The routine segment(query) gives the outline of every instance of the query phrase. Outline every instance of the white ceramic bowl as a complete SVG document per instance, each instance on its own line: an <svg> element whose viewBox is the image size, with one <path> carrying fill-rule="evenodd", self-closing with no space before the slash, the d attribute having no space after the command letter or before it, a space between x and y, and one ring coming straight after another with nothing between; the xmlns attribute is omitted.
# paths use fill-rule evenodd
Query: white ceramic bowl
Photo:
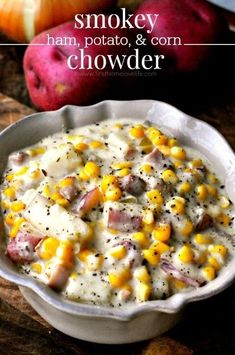
<svg viewBox="0 0 235 355"><path fill-rule="evenodd" d="M180 318L183 309L188 303L210 297L222 291L231 284L235 276L235 260L223 269L219 277L203 287L187 293L179 293L165 300L150 301L143 304L137 304L124 309L118 309L82 304L69 301L42 284L24 275L20 274L15 266L5 255L5 242L1 236L0 249L0 276L19 285L23 295L36 311L55 328L73 337L99 343L114 344L129 343L151 338L165 332L175 325ZM203 122L188 116L171 106L161 102L147 100L142 101L106 101L87 107L66 106L58 111L52 112L38 113L25 118L3 131L0 135L0 174L4 170L8 155L13 151L35 143L44 137L53 133L111 118L128 118L148 120L160 127L167 129L183 143L199 150L214 164L214 168L225 180L226 188L231 200L235 203L235 156L231 149L224 139L214 128Z"/></svg>

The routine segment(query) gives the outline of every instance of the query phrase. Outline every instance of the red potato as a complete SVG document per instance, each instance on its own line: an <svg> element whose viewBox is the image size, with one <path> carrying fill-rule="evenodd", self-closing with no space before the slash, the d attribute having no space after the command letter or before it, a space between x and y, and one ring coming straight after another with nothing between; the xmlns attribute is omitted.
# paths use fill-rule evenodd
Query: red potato
<svg viewBox="0 0 235 355"><path fill-rule="evenodd" d="M146 14L160 14L152 33L146 32L151 29L146 21L145 34L150 43L154 37L163 37L167 38L172 37L181 37L182 44L203 43L215 43L219 42L228 29L226 22L220 13L210 4L203 0L146 0L137 10L135 15ZM208 58L212 52L211 46L157 45L153 45L154 51L165 56L172 72L190 72L198 69Z"/></svg>
<svg viewBox="0 0 235 355"><path fill-rule="evenodd" d="M33 103L39 110L55 110L67 104L84 105L93 103L104 96L111 84L116 79L111 75L106 74L112 72L108 64L104 70L92 69L81 69L71 70L68 66L67 59L72 55L78 55L78 60L72 60L72 65L81 65L79 47L71 45L64 45L36 46L36 44L47 43L48 39L47 34L55 39L68 37L76 39L77 43L80 43L80 49L84 47L84 37L100 37L104 36L114 38L115 36L124 37L130 37L129 30L120 28L114 29L105 28L91 29L74 29L74 21L72 21L54 28L37 36L33 41L34 46L29 46L25 53L24 62L24 68L27 86ZM92 45L85 49L85 54L91 56L93 61L97 55L113 55L128 54L130 50L128 46L116 45L112 46L104 45ZM84 65L87 66L86 60ZM105 19L108 19L106 15Z"/></svg>

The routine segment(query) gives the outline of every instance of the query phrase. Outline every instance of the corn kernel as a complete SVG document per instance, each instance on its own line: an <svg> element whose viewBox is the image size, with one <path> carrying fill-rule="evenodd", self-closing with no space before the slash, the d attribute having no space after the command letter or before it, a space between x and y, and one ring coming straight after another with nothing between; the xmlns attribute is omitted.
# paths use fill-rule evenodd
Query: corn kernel
<svg viewBox="0 0 235 355"><path fill-rule="evenodd" d="M154 223L154 212L150 209L145 209L143 212L142 220L144 224L151 225Z"/></svg>
<svg viewBox="0 0 235 355"><path fill-rule="evenodd" d="M14 223L16 216L14 213L8 213L5 218L5 220L7 224L7 225L12 226L14 225Z"/></svg>
<svg viewBox="0 0 235 355"><path fill-rule="evenodd" d="M218 184L219 182L219 181L216 176L212 173L208 172L207 174L207 178L210 184Z"/></svg>
<svg viewBox="0 0 235 355"><path fill-rule="evenodd" d="M216 197L218 193L217 189L215 187L208 184L206 186L208 194L213 197Z"/></svg>
<svg viewBox="0 0 235 355"><path fill-rule="evenodd" d="M37 169L33 171L29 174L30 179L31 178L32 179L36 179L40 177L41 177L42 173L40 169Z"/></svg>
<svg viewBox="0 0 235 355"><path fill-rule="evenodd" d="M124 269L120 270L112 272L109 273L109 281L110 283L113 288L120 288L124 285L131 279L132 275L129 269Z"/></svg>
<svg viewBox="0 0 235 355"><path fill-rule="evenodd" d="M66 187L73 186L74 182L74 178L70 177L68 177L64 179L59 182L59 186L62 187Z"/></svg>
<svg viewBox="0 0 235 355"><path fill-rule="evenodd" d="M194 159L191 163L192 167L195 168L204 168L204 165L201 159Z"/></svg>
<svg viewBox="0 0 235 355"><path fill-rule="evenodd" d="M74 272L71 273L69 277L71 280L76 280L78 277L78 273L74 271Z"/></svg>
<svg viewBox="0 0 235 355"><path fill-rule="evenodd" d="M97 149L103 147L103 143L99 141L94 141L89 144L90 148L95 149Z"/></svg>
<svg viewBox="0 0 235 355"><path fill-rule="evenodd" d="M228 197L222 196L220 196L219 199L219 204L221 208L225 209L229 207L230 205L230 201L226 198Z"/></svg>
<svg viewBox="0 0 235 355"><path fill-rule="evenodd" d="M167 169L162 172L162 178L165 183L176 184L178 182L178 178L176 174L171 169Z"/></svg>
<svg viewBox="0 0 235 355"><path fill-rule="evenodd" d="M66 199L64 198L60 198L56 200L56 203L62 207L66 208L70 206L70 202Z"/></svg>
<svg viewBox="0 0 235 355"><path fill-rule="evenodd" d="M170 147L169 147L165 145L158 145L158 149L164 156L169 157L171 153Z"/></svg>
<svg viewBox="0 0 235 355"><path fill-rule="evenodd" d="M41 146L42 147L38 146L40 147L36 147L35 150L38 156L39 155L44 154L46 152L46 148Z"/></svg>
<svg viewBox="0 0 235 355"><path fill-rule="evenodd" d="M143 232L135 232L137 233L133 233L132 236L133 240L137 242L140 246L141 248L145 248L148 247L150 240L149 242L149 237Z"/></svg>
<svg viewBox="0 0 235 355"><path fill-rule="evenodd" d="M152 141L155 146L167 145L168 143L168 139L164 134L160 134L160 135L155 136Z"/></svg>
<svg viewBox="0 0 235 355"><path fill-rule="evenodd" d="M171 226L170 224L166 224L160 223L162 224L158 224L153 231L153 237L157 240L163 242L165 242L169 240L171 235Z"/></svg>
<svg viewBox="0 0 235 355"><path fill-rule="evenodd" d="M23 175L27 172L29 168L26 166L25 166L21 168L15 173L15 176L19 176Z"/></svg>
<svg viewBox="0 0 235 355"><path fill-rule="evenodd" d="M22 224L23 222L24 224L25 220L24 218L19 218L15 220L12 228L9 233L10 238L15 238L19 231L20 227Z"/></svg>
<svg viewBox="0 0 235 355"><path fill-rule="evenodd" d="M137 267L134 272L134 276L137 280L141 282L145 282L148 283L151 279L151 277L146 267L147 266L139 266L141 267Z"/></svg>
<svg viewBox="0 0 235 355"><path fill-rule="evenodd" d="M206 280L211 281L214 279L216 275L215 270L212 266L208 266L204 267L202 271L204 276Z"/></svg>
<svg viewBox="0 0 235 355"><path fill-rule="evenodd" d="M10 203L5 200L3 200L2 199L1 204L2 209L6 210L10 208Z"/></svg>
<svg viewBox="0 0 235 355"><path fill-rule="evenodd" d="M155 266L159 264L160 260L160 253L159 253L155 250L152 248L151 249L147 249L143 250L143 256L145 260L147 260L150 265Z"/></svg>
<svg viewBox="0 0 235 355"><path fill-rule="evenodd" d="M142 172L144 172L144 173L149 175L153 175L154 171L154 167L150 164L145 164L141 166L139 170Z"/></svg>
<svg viewBox="0 0 235 355"><path fill-rule="evenodd" d="M213 267L216 271L219 271L221 269L221 265L217 260L217 259L213 257L209 257L208 260L209 265Z"/></svg>
<svg viewBox="0 0 235 355"><path fill-rule="evenodd" d="M71 242L67 240L62 240L56 250L56 255L63 263L65 265L70 267L72 263L73 255L73 246Z"/></svg>
<svg viewBox="0 0 235 355"><path fill-rule="evenodd" d="M45 185L43 188L42 195L43 193L43 196L47 198L50 197L51 193L50 189L48 185Z"/></svg>
<svg viewBox="0 0 235 355"><path fill-rule="evenodd" d="M11 200L13 200L15 197L15 190L13 188L9 187L7 188L3 191L3 194L9 198Z"/></svg>
<svg viewBox="0 0 235 355"><path fill-rule="evenodd" d="M144 224L143 229L142 227L142 232L149 234L150 234L152 233L154 228L155 228L155 224L154 223L152 224Z"/></svg>
<svg viewBox="0 0 235 355"><path fill-rule="evenodd" d="M175 146L179 146L177 145L179 144L176 138L171 138L170 140L169 138L168 145L170 148L171 148Z"/></svg>
<svg viewBox="0 0 235 355"><path fill-rule="evenodd" d="M19 212L23 210L24 208L25 210L26 205L21 201L15 201L13 202L12 202L11 206L11 210L14 212Z"/></svg>
<svg viewBox="0 0 235 355"><path fill-rule="evenodd" d="M141 140L140 145L142 147L146 147L151 146L152 148L152 144L150 140L146 137L145 137Z"/></svg>
<svg viewBox="0 0 235 355"><path fill-rule="evenodd" d="M178 146L173 146L171 149L171 153L172 157L178 160L183 161L186 159L186 152L182 147Z"/></svg>
<svg viewBox="0 0 235 355"><path fill-rule="evenodd" d="M153 127L149 127L147 130L147 134L150 140L152 140L156 137L162 134L160 131Z"/></svg>
<svg viewBox="0 0 235 355"><path fill-rule="evenodd" d="M9 174L6 176L6 180L10 182L14 179L14 174Z"/></svg>
<svg viewBox="0 0 235 355"><path fill-rule="evenodd" d="M140 125L138 125L136 126L132 128L131 128L129 132L132 137L135 138L140 138L144 137L145 133L144 127Z"/></svg>
<svg viewBox="0 0 235 355"><path fill-rule="evenodd" d="M170 250L170 246L163 242L159 241L154 243L150 246L150 249L155 251L160 254L160 255L169 251Z"/></svg>
<svg viewBox="0 0 235 355"><path fill-rule="evenodd" d="M190 192L192 188L192 185L188 182L185 182L181 183L178 187L178 189L177 189L180 194L186 194Z"/></svg>
<svg viewBox="0 0 235 355"><path fill-rule="evenodd" d="M89 176L85 171L85 169L81 169L79 172L79 178L84 181L85 181L89 180Z"/></svg>
<svg viewBox="0 0 235 355"><path fill-rule="evenodd" d="M178 169L179 168L183 168L184 166L184 164L180 161L174 161L173 163L175 168Z"/></svg>
<svg viewBox="0 0 235 355"><path fill-rule="evenodd" d="M123 127L123 125L119 123L116 123L114 126L114 128L118 129L122 129Z"/></svg>
<svg viewBox="0 0 235 355"><path fill-rule="evenodd" d="M178 197L173 198L171 204L170 203L170 208L173 214L174 213L180 215L184 214L185 212L185 203L184 199L181 199L181 198L177 196Z"/></svg>
<svg viewBox="0 0 235 355"><path fill-rule="evenodd" d="M138 283L136 287L136 297L138 302L143 302L148 301L151 295L152 291L152 286L148 284L144 283Z"/></svg>
<svg viewBox="0 0 235 355"><path fill-rule="evenodd" d="M224 226L225 227L229 226L229 225L231 221L231 218L226 214L222 213L218 215L216 219L218 223Z"/></svg>
<svg viewBox="0 0 235 355"><path fill-rule="evenodd" d="M199 200L201 201L205 201L207 199L208 195L208 191L206 186L204 185L198 185L196 189L197 195Z"/></svg>
<svg viewBox="0 0 235 355"><path fill-rule="evenodd" d="M220 244L217 244L209 247L209 251L212 253L216 253L222 255L220 256L225 257L227 254L228 251L226 246L225 248L225 246Z"/></svg>
<svg viewBox="0 0 235 355"><path fill-rule="evenodd" d="M185 237L187 237L192 233L193 229L193 225L191 221L189 220L185 220L182 227L180 229L181 236L182 235Z"/></svg>
<svg viewBox="0 0 235 355"><path fill-rule="evenodd" d="M122 194L122 193L119 187L111 187L107 189L105 193L105 199L108 201L117 201L121 198Z"/></svg>
<svg viewBox="0 0 235 355"><path fill-rule="evenodd" d="M130 174L130 170L127 168L123 169L122 169L118 171L117 172L117 176L120 177L124 177Z"/></svg>
<svg viewBox="0 0 235 355"><path fill-rule="evenodd" d="M195 243L199 244L200 245L208 244L212 243L212 238L210 236L203 234L196 234L194 239Z"/></svg>
<svg viewBox="0 0 235 355"><path fill-rule="evenodd" d="M92 251L88 249L83 249L77 254L77 258L78 257L80 261L85 262L86 262L88 256L92 254Z"/></svg>
<svg viewBox="0 0 235 355"><path fill-rule="evenodd" d="M41 246L39 254L42 259L44 260L48 260L55 256L56 252L57 249L59 245L59 241L57 239L50 237L44 240Z"/></svg>
<svg viewBox="0 0 235 355"><path fill-rule="evenodd" d="M116 186L118 186L118 182L117 178L113 175L107 175L103 176L101 183L101 189L104 194L107 190L109 188L112 186L118 187Z"/></svg>
<svg viewBox="0 0 235 355"><path fill-rule="evenodd" d="M161 193L158 189L153 190L149 191L146 194L148 199L150 203L160 206L164 203L164 199Z"/></svg>
<svg viewBox="0 0 235 355"><path fill-rule="evenodd" d="M192 250L189 246L184 245L179 251L179 252L178 256L180 261L184 263L190 263L192 262L194 258L194 254Z"/></svg>
<svg viewBox="0 0 235 355"><path fill-rule="evenodd" d="M173 283L175 288L179 290L181 290L185 288L186 287L186 283L180 280L174 279L173 278Z"/></svg>
<svg viewBox="0 0 235 355"><path fill-rule="evenodd" d="M88 144L81 142L79 144L78 142L75 146L75 150L78 152L82 152L85 151L89 148Z"/></svg>
<svg viewBox="0 0 235 355"><path fill-rule="evenodd" d="M85 173L90 177L93 178L99 177L98 176L100 172L100 169L98 165L96 163L92 162L87 162L84 168Z"/></svg>
<svg viewBox="0 0 235 355"><path fill-rule="evenodd" d="M51 197L55 202L57 200L63 198L62 194L61 196L60 193L56 192L52 194Z"/></svg>
<svg viewBox="0 0 235 355"><path fill-rule="evenodd" d="M123 245L119 245L119 246L114 247L109 251L111 252L109 252L112 257L118 260L119 260L123 259L126 255L127 253L126 249Z"/></svg>
<svg viewBox="0 0 235 355"><path fill-rule="evenodd" d="M41 264L37 263L32 263L34 264L31 264L32 271L38 274L40 274L42 272L42 268Z"/></svg>

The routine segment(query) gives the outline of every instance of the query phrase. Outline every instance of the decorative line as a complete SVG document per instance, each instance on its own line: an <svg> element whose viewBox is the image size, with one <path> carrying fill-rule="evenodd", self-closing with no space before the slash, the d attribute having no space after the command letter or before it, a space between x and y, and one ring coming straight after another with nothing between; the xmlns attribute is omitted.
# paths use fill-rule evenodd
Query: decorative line
<svg viewBox="0 0 235 355"><path fill-rule="evenodd" d="M235 43L185 43L183 44L177 46L235 46ZM0 43L0 46L53 46L53 45L46 43ZM60 46L66 46L66 44L60 44Z"/></svg>
<svg viewBox="0 0 235 355"><path fill-rule="evenodd" d="M235 43L184 43L186 44L182 44L185 46L235 46Z"/></svg>

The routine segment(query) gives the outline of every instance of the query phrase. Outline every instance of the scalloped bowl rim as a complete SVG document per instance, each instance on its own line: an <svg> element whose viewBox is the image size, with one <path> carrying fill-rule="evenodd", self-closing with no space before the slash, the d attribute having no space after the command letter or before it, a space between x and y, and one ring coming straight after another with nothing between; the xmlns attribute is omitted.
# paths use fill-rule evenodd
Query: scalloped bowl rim
<svg viewBox="0 0 235 355"><path fill-rule="evenodd" d="M20 286L29 288L39 296L46 302L57 309L61 311L80 316L94 318L99 317L119 320L122 321L128 321L144 313L156 311L172 314L181 311L188 303L205 299L210 297L219 293L232 284L235 278L235 260L232 260L225 269L230 269L225 275L221 275L206 285L199 289L183 293L178 293L165 300L155 300L140 304L136 304L125 307L119 309L106 306L99 306L76 302L67 300L61 295L53 291L45 285L16 271L10 271L3 267L0 271L0 276ZM173 106L160 101L150 100L140 100L124 101L106 100L90 106L78 107L80 106L67 105L56 111L40 112L25 117L3 130L0 134L0 141L2 136L8 134L13 130L18 129L18 126L24 125L34 117L38 117L48 115L63 115L71 111L82 110L87 110L97 108L101 106L108 106L111 110L113 105L126 105L126 106L138 104L151 106L157 104L163 107L166 111L168 110L186 117L189 122L200 124L200 127L208 130L223 143L225 149L233 158L234 169L231 173L235 175L235 156L231 148L223 136L214 128L203 121L187 115ZM213 282L214 288L208 290L208 286Z"/></svg>

